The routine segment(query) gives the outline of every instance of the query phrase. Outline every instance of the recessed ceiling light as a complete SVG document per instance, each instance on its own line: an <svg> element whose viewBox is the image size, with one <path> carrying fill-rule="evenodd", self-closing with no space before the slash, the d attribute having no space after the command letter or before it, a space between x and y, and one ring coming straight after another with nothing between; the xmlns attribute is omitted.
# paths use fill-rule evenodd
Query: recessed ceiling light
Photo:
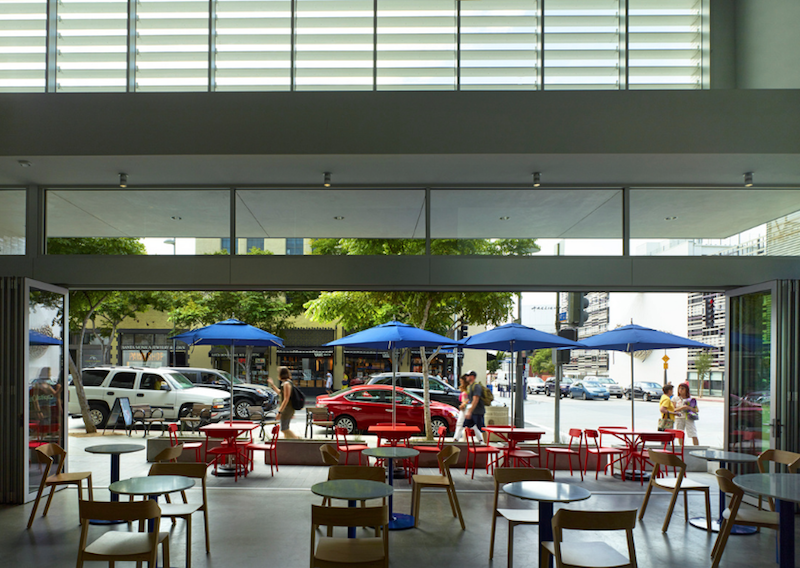
<svg viewBox="0 0 800 568"><path fill-rule="evenodd" d="M323 185L325 187L331 187L331 173L329 172L324 172Z"/></svg>
<svg viewBox="0 0 800 568"><path fill-rule="evenodd" d="M536 187L540 187L541 183L541 173L539 172L534 172L533 175L533 186Z"/></svg>
<svg viewBox="0 0 800 568"><path fill-rule="evenodd" d="M343 216L334 216L334 219L337 220L344 220L345 217Z"/></svg>
<svg viewBox="0 0 800 568"><path fill-rule="evenodd" d="M27 168L32 166L32 164L30 161L26 160L18 160L18 164L22 167Z"/></svg>
<svg viewBox="0 0 800 568"><path fill-rule="evenodd" d="M172 216L171 219L174 220L178 221L182 220L182 217L178 216Z"/></svg>
<svg viewBox="0 0 800 568"><path fill-rule="evenodd" d="M665 217L665 221L673 221L677 219L677 216L667 216L669 217Z"/></svg>
<svg viewBox="0 0 800 568"><path fill-rule="evenodd" d="M499 220L504 221L506 221L510 219L510 217L508 216L503 216L499 218Z"/></svg>
<svg viewBox="0 0 800 568"><path fill-rule="evenodd" d="M119 187L124 188L128 187L127 186L128 181L128 177L126 173L119 173Z"/></svg>
<svg viewBox="0 0 800 568"><path fill-rule="evenodd" d="M747 172L743 174L744 182L745 187L752 187L754 184L754 176L753 172Z"/></svg>

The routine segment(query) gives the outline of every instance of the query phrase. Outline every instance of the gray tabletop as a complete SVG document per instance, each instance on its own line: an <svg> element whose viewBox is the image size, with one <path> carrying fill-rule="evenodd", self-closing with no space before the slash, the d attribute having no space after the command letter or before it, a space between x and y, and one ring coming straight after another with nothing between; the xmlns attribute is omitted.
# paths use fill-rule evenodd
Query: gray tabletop
<svg viewBox="0 0 800 568"><path fill-rule="evenodd" d="M757 456L751 454L747 454L736 452L730 452L721 450L708 449L704 450L697 450L689 452L689 455L701 459L709 461L714 461L736 463L751 463L757 461Z"/></svg>
<svg viewBox="0 0 800 568"><path fill-rule="evenodd" d="M101 445L98 445L85 448L85 452L96 454L119 454L136 452L144 449L144 445L132 444L105 444Z"/></svg>
<svg viewBox="0 0 800 568"><path fill-rule="evenodd" d="M314 494L325 497L354 501L359 500L377 499L387 497L393 493L393 489L389 484L368 480L359 480L342 479L327 481L315 484L311 489Z"/></svg>
<svg viewBox="0 0 800 568"><path fill-rule="evenodd" d="M757 474L748 474L737 476L733 479L733 483L748 493L771 497L782 501L800 502L800 475L789 473L759 473Z"/></svg>
<svg viewBox="0 0 800 568"><path fill-rule="evenodd" d="M109 485L109 490L114 493L126 495L159 495L172 492L185 490L189 489L195 485L195 481L191 478L174 475L154 475L156 476L138 477L117 481Z"/></svg>
<svg viewBox="0 0 800 568"><path fill-rule="evenodd" d="M410 458L418 455L419 451L411 448L387 446L384 447L370 448L363 450L361 454L376 458L387 459L385 458L397 459Z"/></svg>
<svg viewBox="0 0 800 568"><path fill-rule="evenodd" d="M582 487L561 482L539 481L521 481L507 484L503 486L503 491L510 495L524 499L548 502L570 502L588 499L592 493Z"/></svg>

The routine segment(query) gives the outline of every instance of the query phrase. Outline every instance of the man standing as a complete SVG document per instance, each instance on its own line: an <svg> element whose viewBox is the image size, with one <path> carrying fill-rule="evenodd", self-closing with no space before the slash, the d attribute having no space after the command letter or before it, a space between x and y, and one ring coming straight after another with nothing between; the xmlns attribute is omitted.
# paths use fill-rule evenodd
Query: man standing
<svg viewBox="0 0 800 568"><path fill-rule="evenodd" d="M480 435L480 439L483 440L483 435L485 408L482 399L482 389L484 388L480 383L476 383L476 372L472 370L467 373L467 379L468 383L467 390L469 401L465 414L464 426L467 428L472 428Z"/></svg>
<svg viewBox="0 0 800 568"><path fill-rule="evenodd" d="M330 371L328 371L326 375L326 385L325 387L328 394L332 394L333 392L333 379L332 375Z"/></svg>

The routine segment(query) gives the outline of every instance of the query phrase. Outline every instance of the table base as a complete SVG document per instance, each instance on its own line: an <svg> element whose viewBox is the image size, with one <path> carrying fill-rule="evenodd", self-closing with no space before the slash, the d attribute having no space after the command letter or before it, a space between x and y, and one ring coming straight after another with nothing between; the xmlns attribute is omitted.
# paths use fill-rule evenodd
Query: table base
<svg viewBox="0 0 800 568"><path fill-rule="evenodd" d="M217 465L216 471L212 471L212 475L219 477L235 477L236 473L237 466L230 465L225 464ZM246 474L240 471L239 475L245 476ZM240 468L243 466L238 466Z"/></svg>
<svg viewBox="0 0 800 568"><path fill-rule="evenodd" d="M636 481L649 481L652 472L647 471L635 470L627 471L626 469L624 479L626 480L630 479ZM622 474L618 472L614 472L612 476L619 479L623 479Z"/></svg>
<svg viewBox="0 0 800 568"><path fill-rule="evenodd" d="M89 521L89 524L94 525L113 525L122 524L126 523L126 521L120 520L99 520L93 519Z"/></svg>
<svg viewBox="0 0 800 568"><path fill-rule="evenodd" d="M738 535L745 535L754 534L758 531L756 527L739 525L734 525L731 530L731 534ZM706 531L707 529L707 522L705 517L695 517L689 519L689 524L696 528ZM719 532L721 524L721 521L717 520L713 520L711 523L711 532Z"/></svg>
<svg viewBox="0 0 800 568"><path fill-rule="evenodd" d="M414 517L410 515L398 513L393 513L390 518L388 525L389 530L404 530L409 529L414 527L415 521Z"/></svg>

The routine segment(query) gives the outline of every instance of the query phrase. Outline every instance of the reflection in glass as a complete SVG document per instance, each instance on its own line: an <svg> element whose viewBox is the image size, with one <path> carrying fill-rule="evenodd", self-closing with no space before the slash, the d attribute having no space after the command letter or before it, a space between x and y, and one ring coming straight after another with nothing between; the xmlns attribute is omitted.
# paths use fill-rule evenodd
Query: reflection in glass
<svg viewBox="0 0 800 568"><path fill-rule="evenodd" d="M25 255L25 237L26 195L24 190L1 190L0 195L0 255Z"/></svg>

